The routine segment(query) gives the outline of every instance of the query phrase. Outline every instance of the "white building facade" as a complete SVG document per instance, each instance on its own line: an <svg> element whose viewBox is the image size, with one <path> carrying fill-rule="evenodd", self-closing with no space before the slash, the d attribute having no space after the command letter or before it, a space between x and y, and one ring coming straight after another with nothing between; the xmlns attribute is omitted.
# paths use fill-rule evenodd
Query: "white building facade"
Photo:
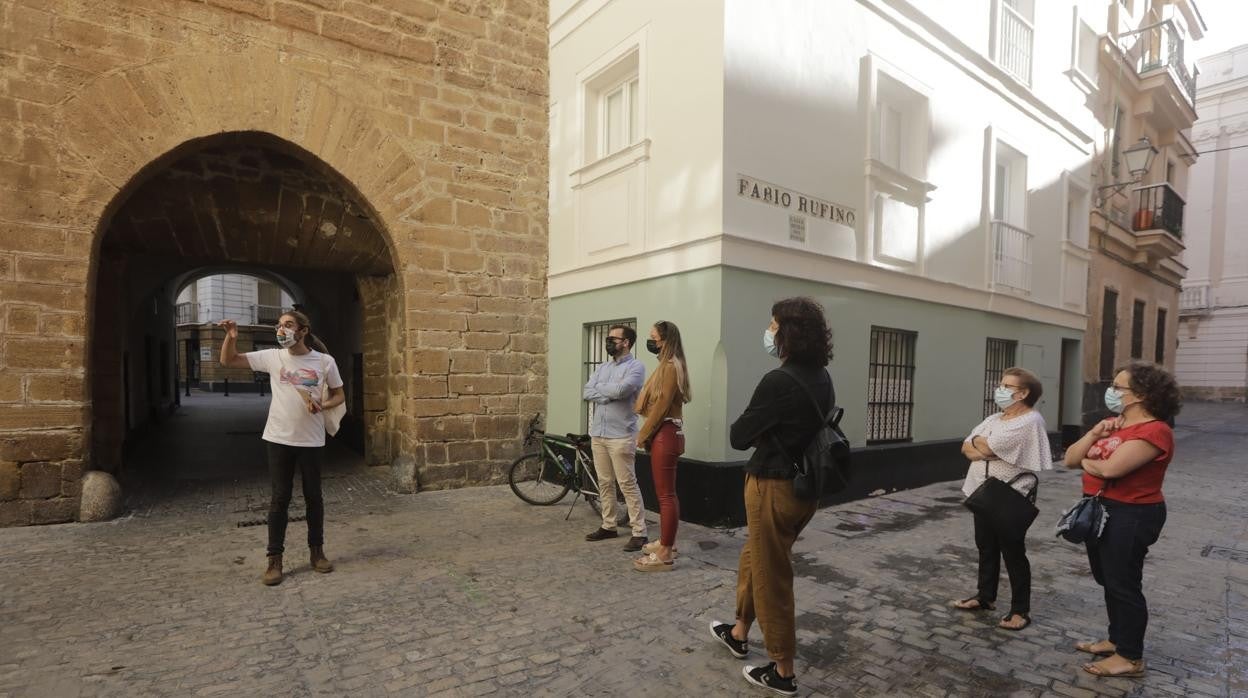
<svg viewBox="0 0 1248 698"><path fill-rule="evenodd" d="M834 376L845 430L864 461L884 463L868 487L900 486L911 478L949 477L929 464L965 467L943 457L992 408L986 397L1006 366L1023 365L1043 378L1046 393L1039 406L1052 430L1080 423L1081 341L1086 326L1091 161L1103 129L1086 105L1089 87L1079 73L1081 16L1095 38L1105 32L1105 2L1041 3L1024 0L796 0L781 3L705 0L551 0L550 374L548 430L576 431L586 424L579 386L601 356L601 338L612 321L632 321L643 337L655 321L670 320L682 329L696 399L686 407L687 460L714 472L745 460L728 444L728 429L764 372L775 365L760 344L772 302L792 295L808 295L823 303L835 332Z"/></svg>
<svg viewBox="0 0 1248 698"><path fill-rule="evenodd" d="M244 325L271 325L276 323L282 312L291 308L294 301L287 291L271 281L244 274L216 274L194 280L180 291L176 300L177 324L215 323L223 319L233 319Z"/></svg>
<svg viewBox="0 0 1248 698"><path fill-rule="evenodd" d="M1199 90L1197 101L1198 120L1192 129L1192 143L1202 154L1190 173L1185 223L1185 262L1189 269L1180 300L1180 324L1176 374L1188 398L1243 401L1248 395L1248 184L1248 44L1200 60Z"/></svg>

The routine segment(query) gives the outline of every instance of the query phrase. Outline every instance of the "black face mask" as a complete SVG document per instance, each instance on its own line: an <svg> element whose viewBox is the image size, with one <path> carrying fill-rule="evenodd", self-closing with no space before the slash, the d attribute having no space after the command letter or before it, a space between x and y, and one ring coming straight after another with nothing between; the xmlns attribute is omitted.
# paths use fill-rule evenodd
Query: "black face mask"
<svg viewBox="0 0 1248 698"><path fill-rule="evenodd" d="M620 342L619 342L609 338L604 343L605 352L610 356L615 357L622 349Z"/></svg>
<svg viewBox="0 0 1248 698"><path fill-rule="evenodd" d="M660 348L656 340L648 339L646 343L646 347L649 352L656 355L660 353Z"/></svg>

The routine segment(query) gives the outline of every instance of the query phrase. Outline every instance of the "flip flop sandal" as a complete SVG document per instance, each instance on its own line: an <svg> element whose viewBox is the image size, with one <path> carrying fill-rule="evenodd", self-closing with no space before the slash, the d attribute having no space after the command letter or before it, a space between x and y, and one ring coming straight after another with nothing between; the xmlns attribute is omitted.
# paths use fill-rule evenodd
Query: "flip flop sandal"
<svg viewBox="0 0 1248 698"><path fill-rule="evenodd" d="M1010 631L1020 631L1026 628L1031 624L1031 620L1028 614L1018 613L1010 613L1002 618L1000 623L998 625L999 628ZM1015 616L1018 616L1022 618L1024 622L1019 627L1003 625Z"/></svg>
<svg viewBox="0 0 1248 698"><path fill-rule="evenodd" d="M1113 648L1111 642L1111 649L1105 650L1092 650L1094 646L1106 641L1096 641L1092 642L1084 642L1076 643L1074 647L1078 651L1087 653L1094 656L1103 657L1111 656L1116 652L1116 648Z"/></svg>
<svg viewBox="0 0 1248 698"><path fill-rule="evenodd" d="M672 571L674 564L674 560L666 561L661 560L655 553L650 553L644 557L634 560L634 567L637 571L644 572L663 572Z"/></svg>
<svg viewBox="0 0 1248 698"><path fill-rule="evenodd" d="M978 612L986 610L995 610L995 605L990 602L986 603L981 601L976 597L971 597L963 600L952 602L951 605L955 609L967 612ZM965 606L971 602L976 602L977 606Z"/></svg>
<svg viewBox="0 0 1248 698"><path fill-rule="evenodd" d="M1145 664L1143 660L1131 661L1132 668L1126 671L1120 672L1111 672L1106 670L1097 663L1089 663L1082 665L1082 670L1094 676L1105 678L1137 678L1145 676L1146 670Z"/></svg>

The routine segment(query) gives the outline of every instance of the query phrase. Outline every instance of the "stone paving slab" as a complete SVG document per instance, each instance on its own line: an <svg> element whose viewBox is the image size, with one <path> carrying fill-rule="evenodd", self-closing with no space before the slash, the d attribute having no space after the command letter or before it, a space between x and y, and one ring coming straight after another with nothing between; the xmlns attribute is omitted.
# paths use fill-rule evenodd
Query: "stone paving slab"
<svg viewBox="0 0 1248 698"><path fill-rule="evenodd" d="M581 539L598 522L584 503L541 508L524 505L503 486L398 496L379 486L328 504L327 547L339 570L320 576L307 569L302 523L290 525L292 575L276 589L261 586L264 528L236 526L238 513L201 506L161 507L111 523L0 530L0 696L429 695L758 696L741 678L741 666L707 638L707 621L731 617L737 557L745 532L681 524L679 567L670 574L635 574L620 540L589 544ZM993 618L954 612L946 603L974 586L974 549L969 518L960 505L959 483L944 483L822 510L796 546L800 686L803 695L850 696L1248 696L1248 565L1213 549L1248 552L1243 454L1248 448L1248 411L1242 406L1192 405L1181 420L1176 463L1168 480L1169 522L1146 567L1146 589L1153 612L1146 653L1151 670L1145 680L1100 680L1083 675L1071 643L1103 634L1104 607L1081 550L1050 536L1058 512L1077 496L1078 477L1066 471L1043 476L1041 515L1028 541L1034 570L1034 625L1019 634L996 630ZM377 480L376 473L361 471L347 477ZM753 661L765 661L756 636ZM1001 606L1009 599L1003 579Z"/></svg>

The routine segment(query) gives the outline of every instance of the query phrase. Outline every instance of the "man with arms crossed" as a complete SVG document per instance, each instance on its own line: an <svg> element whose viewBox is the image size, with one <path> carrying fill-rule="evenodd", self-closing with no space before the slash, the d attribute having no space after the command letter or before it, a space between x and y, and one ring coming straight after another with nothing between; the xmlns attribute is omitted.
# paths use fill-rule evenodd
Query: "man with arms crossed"
<svg viewBox="0 0 1248 698"><path fill-rule="evenodd" d="M587 541L598 541L617 537L616 500L613 492L617 482L623 494L628 511L632 535L624 551L637 551L648 542L643 503L634 468L638 425L633 403L644 382L645 366L631 354L636 338L635 329L622 325L613 325L609 330L604 347L611 360L601 364L583 388L583 398L595 404L590 433L594 464L599 486L602 518L602 526L586 536Z"/></svg>

